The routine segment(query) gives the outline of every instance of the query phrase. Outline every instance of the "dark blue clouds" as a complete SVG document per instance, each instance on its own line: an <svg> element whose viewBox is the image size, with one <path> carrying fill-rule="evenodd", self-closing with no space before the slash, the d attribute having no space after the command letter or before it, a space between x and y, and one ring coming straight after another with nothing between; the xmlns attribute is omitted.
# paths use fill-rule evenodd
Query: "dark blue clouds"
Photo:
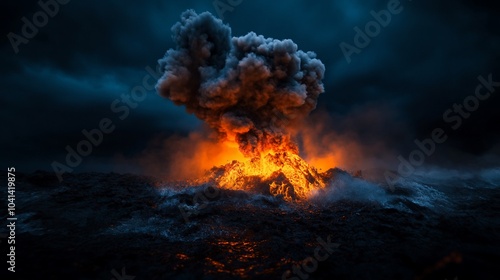
<svg viewBox="0 0 500 280"><path fill-rule="evenodd" d="M466 1L401 1L404 10L392 19L360 54L353 55L351 64L347 63L338 44L344 41L352 44L355 26L362 27L372 19L371 10L379 11L387 6L387 1L244 1L232 11L224 13L224 22L230 23L234 37L252 32L279 39L292 39L301 49L315 51L325 65L325 93L319 97L318 107L332 116L332 129L357 135L367 145L380 142L403 153L412 148L412 139L424 137L436 127L443 126L442 114L454 103L460 103L475 90L478 76L492 73L495 80L500 80L500 29L497 20L500 13L495 4ZM100 118L113 114L109 107L112 102L142 82L146 66L153 66L173 44L170 29L185 9L215 12L211 0L171 1L82 1L72 0L51 19L28 44L19 46L20 53L15 55L6 36L10 32L20 33L23 15L29 18L39 9L36 1L5 1L1 4L3 41L0 47L2 63L0 68L2 133L2 164L25 163L44 169L50 169L50 162L64 157L64 147L79 140L82 129L95 127ZM117 124L117 130L105 140L88 162L112 162L116 154L133 154L144 148L150 140L159 134L185 133L200 124L195 118L150 91L147 99L131 112L130 117ZM455 156L455 162L498 153L499 131L495 127L500 119L498 89L457 131L450 132L450 138L435 159L444 162ZM378 111L382 118L368 118Z"/></svg>

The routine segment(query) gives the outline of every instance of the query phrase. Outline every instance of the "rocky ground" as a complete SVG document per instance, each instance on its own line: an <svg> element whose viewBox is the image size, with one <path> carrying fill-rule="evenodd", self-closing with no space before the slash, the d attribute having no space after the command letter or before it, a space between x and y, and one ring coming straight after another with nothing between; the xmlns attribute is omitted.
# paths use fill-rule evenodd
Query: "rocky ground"
<svg viewBox="0 0 500 280"><path fill-rule="evenodd" d="M16 275L18 279L236 279L244 278L259 279L500 279L500 185L475 179L438 181L439 186L425 178L397 186L393 191L378 189L375 196L365 194L374 190L351 178L340 189L349 189L349 182L356 186L356 191L324 193L305 203L292 203L267 195L214 189L208 186L190 187L166 185L151 178L132 175L89 173L69 175L60 184L52 173L38 172L31 174L18 174L16 190ZM4 268L1 279L15 279ZM1 244L4 257L7 249L5 237ZM2 188L1 195L7 197L6 188Z"/></svg>

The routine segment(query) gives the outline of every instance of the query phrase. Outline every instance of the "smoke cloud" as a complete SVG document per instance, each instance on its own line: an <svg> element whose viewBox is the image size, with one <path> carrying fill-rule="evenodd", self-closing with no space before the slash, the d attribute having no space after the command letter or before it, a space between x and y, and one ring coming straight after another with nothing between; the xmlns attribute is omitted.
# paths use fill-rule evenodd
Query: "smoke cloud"
<svg viewBox="0 0 500 280"><path fill-rule="evenodd" d="M278 40L261 36L251 32L241 37L232 37L230 27L207 12L198 15L192 9L181 14L181 21L172 26L173 38L177 47L167 51L165 57L159 60L164 73L157 85L157 90L161 96L168 98L178 105L184 105L189 113L193 113L216 131L221 139L238 143L240 151L246 156L254 157L271 148L275 150L297 150L296 146L290 139L289 128L316 108L318 97L324 90L322 80L324 76L325 67L314 52L302 52L292 40Z"/></svg>

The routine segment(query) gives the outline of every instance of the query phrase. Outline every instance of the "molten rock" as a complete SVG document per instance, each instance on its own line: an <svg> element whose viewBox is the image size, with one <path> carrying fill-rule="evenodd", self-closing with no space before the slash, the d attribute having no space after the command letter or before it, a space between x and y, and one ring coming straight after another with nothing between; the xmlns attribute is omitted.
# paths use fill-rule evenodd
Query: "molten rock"
<svg viewBox="0 0 500 280"><path fill-rule="evenodd" d="M239 189L264 193L268 193L274 195L281 195L287 200L300 200L307 199L316 189L325 187L326 177L321 175L315 168L308 165L304 160L294 153L280 152L278 153L269 153L263 157L257 158L253 158L243 162L235 161L229 164L219 167L215 167L208 173L208 177L216 182L219 187L230 189Z"/></svg>

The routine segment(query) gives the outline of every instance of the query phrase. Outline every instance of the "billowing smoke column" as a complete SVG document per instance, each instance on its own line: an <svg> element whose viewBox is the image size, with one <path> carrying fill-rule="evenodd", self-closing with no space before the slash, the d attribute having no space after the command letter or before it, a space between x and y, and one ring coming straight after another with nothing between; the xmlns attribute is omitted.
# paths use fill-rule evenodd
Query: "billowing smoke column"
<svg viewBox="0 0 500 280"><path fill-rule="evenodd" d="M251 32L241 37L231 37L231 28L207 12L198 15L192 9L182 13L181 20L172 27L173 37L177 47L167 51L166 56L158 61L165 73L156 86L160 96L168 98L178 105L185 105L188 112L193 113L219 133L222 139L237 142L244 156L255 157L265 151L298 150L291 140L286 128L310 113L316 106L318 97L324 90L322 82L325 68L322 62L316 58L316 53L300 51L292 40L277 40L257 35Z"/></svg>

